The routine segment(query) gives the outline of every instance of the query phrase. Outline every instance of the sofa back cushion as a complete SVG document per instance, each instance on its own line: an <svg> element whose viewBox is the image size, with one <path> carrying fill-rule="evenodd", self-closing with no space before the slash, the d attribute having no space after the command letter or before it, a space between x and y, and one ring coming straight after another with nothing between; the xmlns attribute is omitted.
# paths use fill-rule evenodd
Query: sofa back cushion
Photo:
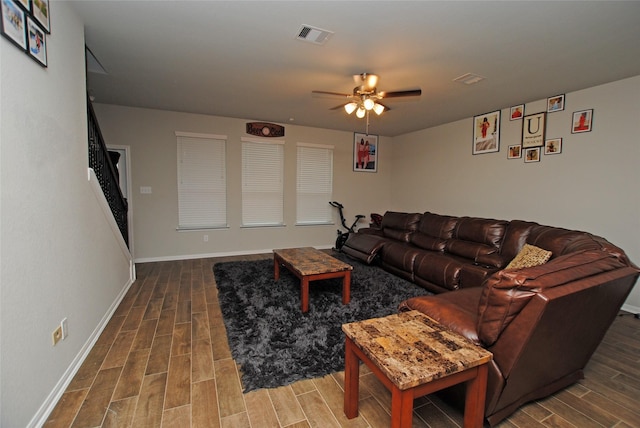
<svg viewBox="0 0 640 428"><path fill-rule="evenodd" d="M453 238L446 243L446 251L453 254L466 258L478 263L502 268L503 262L498 255L499 251L508 223L507 221L501 220L466 217L460 217L454 231ZM493 255L497 257L489 257Z"/></svg>
<svg viewBox="0 0 640 428"><path fill-rule="evenodd" d="M412 244L421 248L429 250L443 252L447 241L453 236L453 232L457 223L458 218L456 217L434 214L429 212L425 212L422 217L415 233L411 236L410 240Z"/></svg>
<svg viewBox="0 0 640 428"><path fill-rule="evenodd" d="M416 230L421 217L421 213L406 213L387 211L384 215L381 224L384 236L386 237L404 242L409 242L410 235Z"/></svg>
<svg viewBox="0 0 640 428"><path fill-rule="evenodd" d="M602 249L602 245L589 233L549 226L537 225L532 228L527 238L527 243L553 252L552 258L573 252L588 250L598 250Z"/></svg>
<svg viewBox="0 0 640 428"><path fill-rule="evenodd" d="M627 265L614 255L598 250L585 250L558 257L543 265L521 269L513 269L498 271L485 281L478 308L478 331L480 340L487 346L493 345L503 331L520 312L536 293L574 281L623 267Z"/></svg>

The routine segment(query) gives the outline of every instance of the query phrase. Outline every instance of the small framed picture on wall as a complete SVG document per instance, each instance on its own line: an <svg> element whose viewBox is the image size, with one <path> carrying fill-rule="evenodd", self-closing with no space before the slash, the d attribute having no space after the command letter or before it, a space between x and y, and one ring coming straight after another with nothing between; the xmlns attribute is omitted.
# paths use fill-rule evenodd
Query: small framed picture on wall
<svg viewBox="0 0 640 428"><path fill-rule="evenodd" d="M547 139L545 142L544 150L544 154L547 155L560 154L562 151L562 138L554 138L552 139Z"/></svg>
<svg viewBox="0 0 640 428"><path fill-rule="evenodd" d="M473 125L473 155L478 154L495 152L499 152L500 134L500 118L501 110L495 111L476 116L474 116Z"/></svg>
<svg viewBox="0 0 640 428"><path fill-rule="evenodd" d="M376 135L358 133L354 133L353 158L354 160L353 171L358 172L377 172L378 136Z"/></svg>
<svg viewBox="0 0 640 428"><path fill-rule="evenodd" d="M564 110L565 100L565 96L566 95L562 94L558 95L551 97L550 96L547 100L547 111L548 113L560 111Z"/></svg>
<svg viewBox="0 0 640 428"><path fill-rule="evenodd" d="M571 132L575 134L577 133L590 132L592 129L593 113L593 109L589 109L587 110L577 111L573 113L572 124Z"/></svg>
<svg viewBox="0 0 640 428"><path fill-rule="evenodd" d="M508 159L520 159L522 156L522 149L521 145L510 145L508 148Z"/></svg>
<svg viewBox="0 0 640 428"><path fill-rule="evenodd" d="M539 162L540 160L540 147L535 147L537 148L531 148L525 149L525 157L524 162L526 163Z"/></svg>

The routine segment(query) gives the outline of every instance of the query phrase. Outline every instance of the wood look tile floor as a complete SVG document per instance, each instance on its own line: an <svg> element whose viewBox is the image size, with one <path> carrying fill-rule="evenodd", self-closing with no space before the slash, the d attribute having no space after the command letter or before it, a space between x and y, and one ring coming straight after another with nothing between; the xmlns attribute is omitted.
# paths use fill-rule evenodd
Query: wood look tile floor
<svg viewBox="0 0 640 428"><path fill-rule="evenodd" d="M388 427L390 423L390 393L364 366L360 372L360 417L348 421L343 414L343 373L339 372L320 378L300 381L288 386L243 394L237 367L231 356L221 315L212 268L214 263L233 260L253 260L272 256L264 255L137 264L137 278L47 421L45 427L292 427ZM628 315L618 317L586 369L586 379L545 399L525 405L498 426L507 427L640 427L640 321ZM462 427L462 414L435 397L425 397L415 400L413 423L415 427Z"/></svg>

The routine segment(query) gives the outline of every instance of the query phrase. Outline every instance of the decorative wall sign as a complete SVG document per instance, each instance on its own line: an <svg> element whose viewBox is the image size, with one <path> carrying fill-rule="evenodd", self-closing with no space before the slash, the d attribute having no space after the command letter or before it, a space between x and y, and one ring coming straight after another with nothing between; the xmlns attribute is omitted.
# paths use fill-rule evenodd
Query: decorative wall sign
<svg viewBox="0 0 640 428"><path fill-rule="evenodd" d="M501 110L496 111L474 116L473 139L473 155L477 154L495 152L499 152L500 130L500 118Z"/></svg>
<svg viewBox="0 0 640 428"><path fill-rule="evenodd" d="M589 132L592 130L593 108L588 110L577 111L573 113L571 133L578 133Z"/></svg>
<svg viewBox="0 0 640 428"><path fill-rule="evenodd" d="M354 133L353 155L354 163L353 171L360 172L377 172L378 135L358 133Z"/></svg>
<svg viewBox="0 0 640 428"><path fill-rule="evenodd" d="M524 117L522 131L522 148L524 149L534 147L540 147L544 145L546 118L546 112L542 112L540 113L532 114Z"/></svg>
<svg viewBox="0 0 640 428"><path fill-rule="evenodd" d="M285 134L285 130L284 126L279 125L270 123L260 122L252 122L246 124L246 133L252 135L264 137L283 137Z"/></svg>
<svg viewBox="0 0 640 428"><path fill-rule="evenodd" d="M5 37L21 49L26 50L27 44L25 28L26 24L25 17L25 12L12 0L1 0L1 12L2 16L1 25L2 35Z"/></svg>

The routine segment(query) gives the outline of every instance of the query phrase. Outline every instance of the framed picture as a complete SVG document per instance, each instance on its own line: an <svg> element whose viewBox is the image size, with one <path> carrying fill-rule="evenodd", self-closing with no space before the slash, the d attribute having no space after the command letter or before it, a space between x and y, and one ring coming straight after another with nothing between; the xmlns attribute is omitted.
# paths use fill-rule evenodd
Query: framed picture
<svg viewBox="0 0 640 428"><path fill-rule="evenodd" d="M547 100L547 112L555 112L564 110L564 107L565 95L563 94L559 95L558 95L551 97L550 96Z"/></svg>
<svg viewBox="0 0 640 428"><path fill-rule="evenodd" d="M587 110L577 111L573 113L571 133L577 133L590 132L592 129L593 113L593 109L589 109Z"/></svg>
<svg viewBox="0 0 640 428"><path fill-rule="evenodd" d="M520 159L522 156L522 149L521 145L510 145L508 148L508 159Z"/></svg>
<svg viewBox="0 0 640 428"><path fill-rule="evenodd" d="M43 66L47 68L47 58L46 35L42 29L31 17L27 17L28 48L28 52L30 56Z"/></svg>
<svg viewBox="0 0 640 428"><path fill-rule="evenodd" d="M50 34L50 13L49 0L32 0L32 15L37 22L41 25L46 33Z"/></svg>
<svg viewBox="0 0 640 428"><path fill-rule="evenodd" d="M524 116L522 130L522 148L540 147L544 145L546 118L546 112L543 112Z"/></svg>
<svg viewBox="0 0 640 428"><path fill-rule="evenodd" d="M525 157L524 162L526 163L539 162L540 160L540 147L535 147L537 148L531 148L525 149Z"/></svg>
<svg viewBox="0 0 640 428"><path fill-rule="evenodd" d="M13 0L0 0L1 4L1 12L2 16L1 23L1 34L21 49L26 50L27 46L26 33L25 11L18 6Z"/></svg>
<svg viewBox="0 0 640 428"><path fill-rule="evenodd" d="M544 154L547 155L560 154L562 151L562 138L555 138L553 139L548 139L545 141L544 150Z"/></svg>
<svg viewBox="0 0 640 428"><path fill-rule="evenodd" d="M377 160L378 146L378 136L369 134L358 133L354 133L353 156L354 161L353 166L353 171L360 172L377 172L377 168L378 164Z"/></svg>
<svg viewBox="0 0 640 428"><path fill-rule="evenodd" d="M510 109L510 119L511 121L516 120L521 120L524 114L524 104L513 106Z"/></svg>
<svg viewBox="0 0 640 428"><path fill-rule="evenodd" d="M500 118L501 110L496 110L498 111L491 112L473 117L473 155L478 154L495 152L499 152L500 126Z"/></svg>
<svg viewBox="0 0 640 428"><path fill-rule="evenodd" d="M29 10L29 0L16 0L18 4L22 6L28 13Z"/></svg>

